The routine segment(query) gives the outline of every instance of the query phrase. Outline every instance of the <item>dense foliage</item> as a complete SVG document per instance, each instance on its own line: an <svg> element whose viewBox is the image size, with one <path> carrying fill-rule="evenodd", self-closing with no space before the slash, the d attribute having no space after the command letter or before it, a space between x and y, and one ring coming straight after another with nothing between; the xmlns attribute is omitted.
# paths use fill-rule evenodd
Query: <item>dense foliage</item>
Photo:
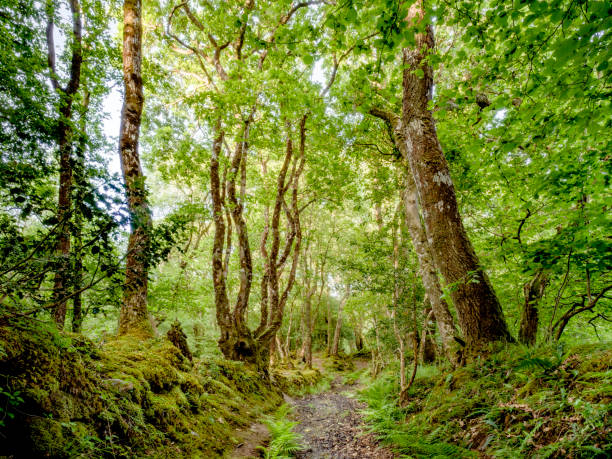
<svg viewBox="0 0 612 459"><path fill-rule="evenodd" d="M160 336L178 319L195 359L244 361L268 380L270 367L313 366L313 352L326 352L341 368L344 354L370 357L373 388L363 396L378 408L369 415L379 434L398 442L426 433L429 443L406 445L406 454L459 454L484 444L459 438L455 416L440 434L410 425L396 429L383 423L449 402L443 388L462 403L475 394L449 387L451 379L480 371L473 362L490 355L493 341L521 341L537 359L539 350L549 358L558 342L609 342L612 337L610 186L612 138L612 9L606 0L473 0L219 1L125 1L142 19L142 63L128 69L127 35L139 30L124 20L122 2L94 0L0 1L0 335L0 427L26 421L13 408L25 403L44 411L45 404L30 392L14 365L24 360L11 333L29 335L20 346L31 353L38 340L77 361L74 347L88 355L80 366L89 389L96 358L108 374L119 356L96 357L90 339L103 346L118 330L119 316L129 308L126 292L139 287L148 329ZM503 392L505 406L485 413L472 405L461 412L478 419L487 450L531 452L528 433L516 431L518 441L487 440L516 407L507 389L532 380L556 394L545 397L551 419L567 407L587 419L586 410L593 409L592 429L601 431L607 394L590 397L587 382L572 380L568 372L580 366L567 355L555 364L536 377L503 350L486 362L512 372L511 380L495 379L486 390ZM470 328L459 293L468 287L490 287L493 299L490 310L510 333L483 337ZM144 85L142 124L138 116L131 171L126 171L125 140L117 153L118 128L135 113L126 97L123 112L117 103L122 74L127 89L133 81ZM441 149L440 170L430 182L414 166L420 140L415 131ZM427 187L450 186L452 201L440 197L440 213L456 199L458 211L435 228L426 209ZM558 443L576 455L604 451L602 437L581 432L576 442ZM196 410L205 410L200 380L181 363L173 365L188 376L176 397L197 397ZM434 127L411 130L410 105L423 96ZM469 250L433 247L441 230L460 235ZM121 415L100 410L87 414L99 434L105 422L122 424ZM136 373L134 382L153 405L160 403L148 377ZM475 259L476 265L451 282L443 257L458 266ZM291 441L291 423L270 423ZM415 239L409 196L425 248ZM132 283L134 259L144 267L136 287ZM139 409L129 405L138 427L148 431ZM419 362L438 366L431 377L416 369ZM444 331L440 305L445 308L452 326ZM134 210L134 189L138 191L142 213ZM427 402L414 401L434 387ZM61 332L47 336L52 321ZM97 447L78 442L85 453ZM45 411L61 418L57 406ZM143 244L132 244L138 230Z"/></svg>

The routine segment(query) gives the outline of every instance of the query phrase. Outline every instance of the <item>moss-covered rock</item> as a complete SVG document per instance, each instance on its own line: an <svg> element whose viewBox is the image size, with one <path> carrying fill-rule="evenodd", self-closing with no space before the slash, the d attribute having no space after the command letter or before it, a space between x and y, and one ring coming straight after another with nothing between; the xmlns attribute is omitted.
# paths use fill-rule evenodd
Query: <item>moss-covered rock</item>
<svg viewBox="0 0 612 459"><path fill-rule="evenodd" d="M0 415L5 420L0 426L1 434L11 442L0 442L0 455L12 455L16 457L218 457L236 441L235 430L252 424L261 414L269 412L282 402L281 390L296 384L301 386L317 379L315 373L301 372L295 376L285 373L277 379L282 384L275 384L242 363L215 359L190 361L167 339L144 339L139 336L123 336L109 341L99 348L80 336L57 332L54 328L27 322L0 328L0 407L7 412Z"/></svg>
<svg viewBox="0 0 612 459"><path fill-rule="evenodd" d="M271 372L271 377L275 386L279 388L282 392L291 394L296 391L298 392L307 387L315 385L321 378L321 372L317 369L297 369L291 370L283 368L273 368Z"/></svg>

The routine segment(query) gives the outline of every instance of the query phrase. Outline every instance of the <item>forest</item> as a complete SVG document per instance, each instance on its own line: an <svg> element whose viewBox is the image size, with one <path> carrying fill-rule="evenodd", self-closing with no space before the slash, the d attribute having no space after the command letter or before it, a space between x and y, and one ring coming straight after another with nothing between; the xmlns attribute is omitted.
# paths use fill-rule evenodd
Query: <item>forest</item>
<svg viewBox="0 0 612 459"><path fill-rule="evenodd" d="M612 456L612 163L612 2L605 0L0 0L0 456L10 458L178 458L604 458Z"/></svg>

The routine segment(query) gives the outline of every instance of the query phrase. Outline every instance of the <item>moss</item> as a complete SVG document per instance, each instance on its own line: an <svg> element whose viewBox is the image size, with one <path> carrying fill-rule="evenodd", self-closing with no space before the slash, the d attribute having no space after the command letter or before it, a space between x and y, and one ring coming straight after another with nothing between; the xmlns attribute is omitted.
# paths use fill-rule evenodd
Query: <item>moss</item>
<svg viewBox="0 0 612 459"><path fill-rule="evenodd" d="M272 378L276 386L284 392L291 394L295 392L299 392L306 387L316 385L321 378L321 374L319 370L315 369L301 369L289 370L281 368L274 368L272 371Z"/></svg>
<svg viewBox="0 0 612 459"><path fill-rule="evenodd" d="M32 452L42 455L54 457L65 457L66 453L62 450L65 443L65 439L63 433L61 422L52 419L40 418L33 418L29 424L30 436L32 443Z"/></svg>
<svg viewBox="0 0 612 459"><path fill-rule="evenodd" d="M0 453L20 457L39 457L47 454L56 457L105 457L116 456L143 457L217 457L233 446L235 429L251 425L259 416L276 408L282 401L282 394L269 380L240 363L215 359L190 361L167 339L145 339L141 336L126 335L108 341L101 349L82 337L57 332L54 328L28 324L19 327L0 327L0 374L6 377L9 392L20 391L23 402L14 419L6 423L1 433L14 441L0 443ZM286 388L316 380L316 372L302 372L298 375L286 374Z"/></svg>
<svg viewBox="0 0 612 459"><path fill-rule="evenodd" d="M355 367L353 360L349 357L341 354L337 356L331 356L325 360L323 364L324 368L334 371L353 371Z"/></svg>
<svg viewBox="0 0 612 459"><path fill-rule="evenodd" d="M402 453L415 456L428 455L428 448L440 442L451 442L464 451L453 453L454 457L469 455L471 449L476 454L491 457L607 457L612 454L612 444L609 430L612 395L612 352L607 345L580 346L565 353L551 346L531 350L518 346L503 346L499 351L455 371L418 375L410 391L410 403L403 409L389 407L396 405L397 385L395 378L385 383L385 375L364 393L364 400L369 403L369 418L381 436L399 446Z"/></svg>

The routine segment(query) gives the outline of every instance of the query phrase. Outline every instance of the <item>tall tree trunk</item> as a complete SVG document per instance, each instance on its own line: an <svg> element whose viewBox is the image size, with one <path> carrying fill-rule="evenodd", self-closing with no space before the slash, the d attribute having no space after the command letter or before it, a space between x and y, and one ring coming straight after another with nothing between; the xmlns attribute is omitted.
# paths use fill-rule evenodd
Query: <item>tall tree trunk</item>
<svg viewBox="0 0 612 459"><path fill-rule="evenodd" d="M537 336L538 326L538 305L544 294L549 278L547 274L541 268L528 283L523 286L524 294L524 304L522 312L519 333L519 341L524 344L531 346L535 344Z"/></svg>
<svg viewBox="0 0 612 459"><path fill-rule="evenodd" d="M305 293L303 299L302 330L302 343L301 354L307 368L312 368L312 336L313 328L312 305L312 300L317 288L316 278L314 277L315 271L314 269L309 269L309 265L307 253L308 251L308 244L303 257L304 262L303 264L305 281L304 282L304 289Z"/></svg>
<svg viewBox="0 0 612 459"><path fill-rule="evenodd" d="M291 336L293 320L293 315L289 313L289 321L287 330L287 334L285 340L285 354L289 357L291 353Z"/></svg>
<svg viewBox="0 0 612 459"><path fill-rule="evenodd" d="M303 333L304 351L304 360L307 368L312 368L312 325L311 302L312 294L307 294L304 300L304 317L305 315L304 325L305 325Z"/></svg>
<svg viewBox="0 0 612 459"><path fill-rule="evenodd" d="M364 347L364 343L362 329L362 323L357 323L354 328L355 342L355 347L357 352L363 351Z"/></svg>
<svg viewBox="0 0 612 459"><path fill-rule="evenodd" d="M415 183L409 170L405 175L405 188L403 195L405 221L419 262L419 269L422 281L434 314L446 356L453 365L458 365L462 359L461 354L462 350L459 344L455 339L457 332L453 317L450 312L448 304L444 299L437 272L435 268L425 230L422 224L418 204L418 198Z"/></svg>
<svg viewBox="0 0 612 459"><path fill-rule="evenodd" d="M432 26L428 25L425 33L419 33L415 35L416 44L413 49L403 49L404 70L403 79L402 127L400 136L406 144L408 159L422 208L426 232L431 248L434 261L451 290L451 296L458 314L459 323L468 345L475 348L492 341L513 341L504 318L500 304L487 275L482 268L464 228L459 212L453 184L446 160L436 134L434 119L428 105L431 99L433 83L433 71L426 58L434 46ZM419 1L411 7L408 19L418 23L424 19L423 2Z"/></svg>
<svg viewBox="0 0 612 459"><path fill-rule="evenodd" d="M331 355L332 346L333 342L333 335L334 329L333 324L332 307L331 302L328 298L327 303L327 332L326 337L327 335L326 346L326 353L328 356Z"/></svg>
<svg viewBox="0 0 612 459"><path fill-rule="evenodd" d="M342 320L343 309L349 297L350 291L347 286L347 291L340 303L338 307L338 311L336 324L330 355L334 356L338 356L339 350L339 344L341 336Z"/></svg>
<svg viewBox="0 0 612 459"><path fill-rule="evenodd" d="M119 144L119 151L130 217L131 229L128 244L126 262L126 273L121 311L119 321L119 335L138 330L148 336L153 334L152 325L149 319L147 306L148 270L148 252L150 240L150 230L152 223L146 195L145 182L138 151L141 117L144 101L141 69L142 59L142 9L141 0L124 0L123 57L124 104L122 108Z"/></svg>
<svg viewBox="0 0 612 459"><path fill-rule="evenodd" d="M59 258L58 267L54 277L53 300L54 307L53 316L58 328L63 329L67 310L68 289L70 284L70 236L71 230L70 226L72 201L71 197L72 189L72 136L73 132L72 121L74 99L80 85L82 61L82 23L80 5L79 0L70 0L72 20L71 59L69 80L65 88L61 87L57 79L55 49L53 36L54 30L54 7L53 2L48 2L48 19L46 31L48 50L48 62L50 69L52 86L59 95L59 117L57 129L57 138L59 150L59 166L58 217L59 222L58 237L56 245L56 252Z"/></svg>
<svg viewBox="0 0 612 459"><path fill-rule="evenodd" d="M410 152L408 148L409 144L403 140L401 118L394 113L376 108L372 108L369 113L379 118L389 125L393 138L393 142L400 152L404 160L405 171L403 171L405 182L404 188L401 193L404 206L404 218L419 264L419 272L427 295L430 300L446 356L455 367L462 361L462 350L460 345L455 339L457 332L454 320L447 303L444 299L428 240L421 220L416 185L407 161Z"/></svg>
<svg viewBox="0 0 612 459"><path fill-rule="evenodd" d="M83 103L83 110L81 114L80 125L79 139L76 145L74 173L74 179L76 187L74 213L74 258L75 262L72 286L74 292L72 300L73 305L72 318L72 331L78 333L81 331L83 319L82 304L82 292L81 292L83 273L83 244L82 239L83 219L83 215L80 207L83 203L86 188L87 184L85 176L85 154L87 138L85 130L86 128L86 116L89 104L90 93L86 91Z"/></svg>
<svg viewBox="0 0 612 459"><path fill-rule="evenodd" d="M372 352L372 369L371 373L374 378L377 376L382 369L383 364L382 353L382 346L380 338L379 329L379 324L374 316L375 343L375 348Z"/></svg>

